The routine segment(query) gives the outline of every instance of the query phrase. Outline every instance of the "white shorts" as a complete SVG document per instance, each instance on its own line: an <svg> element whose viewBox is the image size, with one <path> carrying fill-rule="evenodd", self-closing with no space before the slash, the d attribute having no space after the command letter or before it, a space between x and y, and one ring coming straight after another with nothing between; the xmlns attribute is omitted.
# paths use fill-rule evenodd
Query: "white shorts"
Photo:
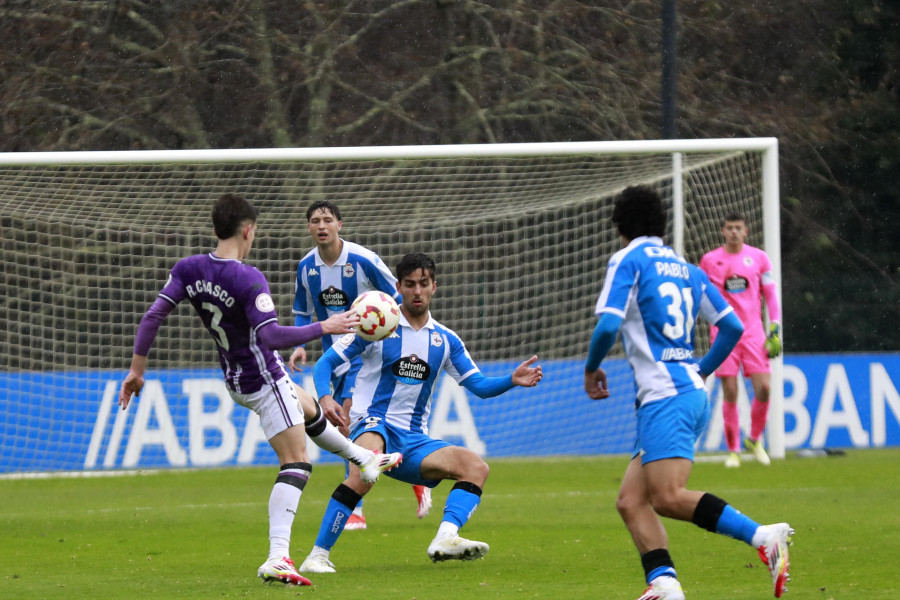
<svg viewBox="0 0 900 600"><path fill-rule="evenodd" d="M286 376L273 384L263 386L259 391L249 394L242 394L229 390L232 399L238 404L248 408L259 415L261 426L268 440L285 430L295 425L304 425L304 414L297 395L294 382Z"/></svg>

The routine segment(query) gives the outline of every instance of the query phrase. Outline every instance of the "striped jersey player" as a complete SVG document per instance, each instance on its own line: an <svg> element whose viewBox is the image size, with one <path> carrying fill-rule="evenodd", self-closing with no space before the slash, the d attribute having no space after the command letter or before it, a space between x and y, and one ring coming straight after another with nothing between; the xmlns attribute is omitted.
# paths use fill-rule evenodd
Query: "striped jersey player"
<svg viewBox="0 0 900 600"><path fill-rule="evenodd" d="M328 201L315 201L306 209L307 228L316 246L300 260L297 269L293 307L296 326L305 326L315 319L319 321L348 310L355 299L362 293L375 290L384 292L400 302L394 275L377 254L365 247L341 238L342 220L339 207ZM361 360L357 358L340 365L331 372L332 393L339 405L325 406L326 416L333 424L347 426L355 379ZM414 485L413 490L417 504L417 517L424 518L430 510L432 502L429 487ZM350 529L365 529L367 525L361 502L356 508L346 527ZM305 363L307 357L305 347L301 345L294 350L289 360L291 371L298 370L297 362ZM322 352L328 350L339 336L322 336Z"/></svg>
<svg viewBox="0 0 900 600"><path fill-rule="evenodd" d="M624 189L616 199L612 219L625 247L611 257L596 308L599 318L591 339L584 374L585 392L594 400L610 397L606 373L600 366L621 329L623 345L636 381L637 432L634 452L623 477L616 506L638 550L648 587L638 600L681 600L685 598L668 546L669 539L660 516L686 521L715 533L738 539L757 549L771 576L776 598L781 596L788 577L788 544L793 531L787 523L760 525L712 493L687 489L693 464L695 443L708 424L710 408L703 381L726 358L744 329L730 306L698 267L690 264L662 242L668 216L661 197L651 187L637 186ZM694 357L694 329L699 316L720 327L719 336L703 358Z"/></svg>
<svg viewBox="0 0 900 600"><path fill-rule="evenodd" d="M398 290L402 296L400 322L396 332L381 342L368 342L353 336L343 336L317 363L315 369L316 389L324 406L330 402L328 382L331 371L344 361L362 355L363 363L354 389L352 413L354 421L350 439L371 450L402 453L405 461L387 474L392 478L433 488L443 479L456 480L446 499L441 525L426 552L433 561L479 558L489 550L487 543L460 538L459 531L479 505L489 468L483 459L469 449L429 437L427 427L434 388L442 371L447 373L466 389L483 398L499 395L517 386L530 387L537 385L542 377L542 368L534 365L537 355L518 365L508 376L489 377L482 374L457 335L434 319L430 312L431 300L437 287L435 263L429 256L417 253L404 256L397 267ZM371 487L360 482L355 468L350 475L334 492L325 512L314 547L300 568L301 572L336 572L329 554L342 532L347 516Z"/></svg>

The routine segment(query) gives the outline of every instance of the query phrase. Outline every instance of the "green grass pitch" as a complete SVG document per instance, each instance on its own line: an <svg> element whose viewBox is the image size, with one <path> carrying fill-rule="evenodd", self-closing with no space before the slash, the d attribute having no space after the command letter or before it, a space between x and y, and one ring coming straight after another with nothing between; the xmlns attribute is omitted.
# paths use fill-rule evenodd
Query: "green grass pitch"
<svg viewBox="0 0 900 600"><path fill-rule="evenodd" d="M444 482L434 491L435 507L424 520L415 519L415 499L409 486L383 477L365 500L369 529L345 532L332 554L338 574L311 576L313 587L291 587L263 583L254 576L267 551L267 499L277 470L263 468L160 472L115 477L0 479L0 599L86 599L319 598L379 600L523 599L527 598L635 600L644 588L639 558L613 506L626 456L520 460L494 460L482 504L462 533L492 546L485 560L432 564L424 552L437 527L450 482ZM689 487L714 493L760 522L789 521L796 530L792 552L792 580L784 597L789 600L876 599L898 597L896 562L900 554L900 449L852 450L840 457L798 458L791 455L767 468L748 461L737 470L726 470L721 463L696 463ZM772 598L769 575L751 547L683 523L666 520L672 553L688 600ZM291 546L298 565L313 542L326 500L343 475L342 466L317 466L301 501Z"/></svg>

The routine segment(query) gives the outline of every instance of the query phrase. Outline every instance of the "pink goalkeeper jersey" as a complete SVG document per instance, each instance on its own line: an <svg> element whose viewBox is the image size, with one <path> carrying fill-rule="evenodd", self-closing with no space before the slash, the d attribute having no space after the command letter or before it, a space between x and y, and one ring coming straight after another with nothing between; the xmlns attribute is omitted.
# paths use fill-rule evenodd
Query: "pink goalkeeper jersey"
<svg viewBox="0 0 900 600"><path fill-rule="evenodd" d="M723 246L709 252L702 257L699 265L733 308L745 327L744 337L765 337L762 316L762 297L765 297L770 320L780 322L780 310L776 290L776 286L771 273L771 264L765 252L757 248L745 244L739 253L729 253Z"/></svg>

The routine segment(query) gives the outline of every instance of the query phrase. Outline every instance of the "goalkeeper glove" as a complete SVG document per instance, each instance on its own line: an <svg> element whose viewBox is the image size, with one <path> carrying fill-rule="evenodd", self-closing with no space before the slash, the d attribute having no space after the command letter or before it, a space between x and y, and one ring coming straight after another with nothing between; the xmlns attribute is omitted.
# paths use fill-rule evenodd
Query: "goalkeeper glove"
<svg viewBox="0 0 900 600"><path fill-rule="evenodd" d="M770 324L769 331L765 344L765 347L769 358L776 358L782 353L782 343L780 337L781 329L780 324L774 322Z"/></svg>

